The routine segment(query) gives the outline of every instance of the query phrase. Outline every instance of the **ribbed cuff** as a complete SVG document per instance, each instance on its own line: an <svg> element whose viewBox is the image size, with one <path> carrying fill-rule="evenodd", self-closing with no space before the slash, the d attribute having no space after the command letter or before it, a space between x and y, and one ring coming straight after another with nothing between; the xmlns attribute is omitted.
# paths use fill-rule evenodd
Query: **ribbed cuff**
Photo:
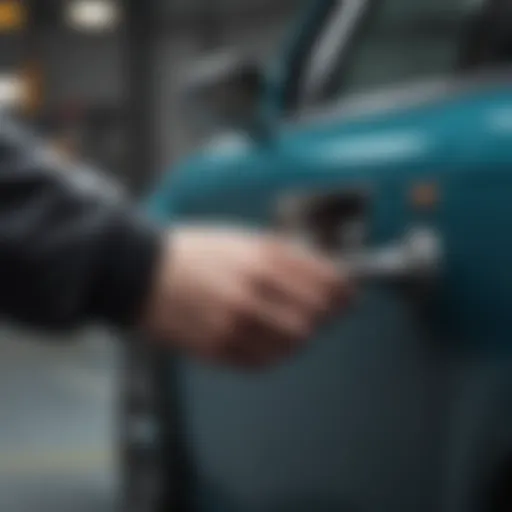
<svg viewBox="0 0 512 512"><path fill-rule="evenodd" d="M103 276L97 286L91 306L93 316L117 328L129 328L136 327L141 318L146 303L150 294L156 270L163 252L164 237L161 230L146 221L126 215L121 217L114 232L110 233L111 239L107 246L111 248L107 257L108 262L104 269Z"/></svg>

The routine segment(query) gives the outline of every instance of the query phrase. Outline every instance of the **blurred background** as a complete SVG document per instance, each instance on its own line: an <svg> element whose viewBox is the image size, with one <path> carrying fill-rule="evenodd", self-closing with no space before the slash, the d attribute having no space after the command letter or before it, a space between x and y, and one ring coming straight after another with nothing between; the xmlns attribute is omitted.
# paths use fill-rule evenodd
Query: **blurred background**
<svg viewBox="0 0 512 512"><path fill-rule="evenodd" d="M178 113L180 79L191 62L224 46L242 47L261 59L272 52L299 1L295 0L0 0L0 105L34 129L61 156L95 169L100 179L114 177L138 196L155 174L164 169L201 142L201 136ZM71 337L46 339L13 327L1 328L0 355L0 510L8 512L84 511L107 512L115 509L119 492L118 423L120 348L102 331L78 333Z"/></svg>
<svg viewBox="0 0 512 512"><path fill-rule="evenodd" d="M432 181L383 188L391 196L380 204L363 191L345 191L294 204L301 211L285 213L293 227L312 229L313 239L334 251L369 249L363 245L369 210L394 237L394 215L444 236L445 224L455 233L461 281L447 279L457 292L448 298L462 340L477 325L475 337L486 337L490 324L509 340L512 280L503 236L510 228L510 192L500 182L509 176L512 117L509 68L512 61L512 11L508 0L449 0L338 1L317 11L309 29L306 22L279 78L268 83L281 105L257 103L265 77L251 75L251 65L275 57L287 30L307 0L0 0L0 107L40 136L46 148L71 164L64 167L84 186L99 184L112 200L125 193L138 201L157 177L222 130L190 118L197 114L210 116L252 135L271 136L264 107L303 121L319 106L313 130L281 141L286 151L267 159L267 179L298 168L313 181L322 175L323 186L341 187L336 170L371 170L369 177L409 176L432 173ZM253 386L254 382L184 365L144 349L137 339L120 339L98 327L63 336L42 335L4 324L0 329L0 512L125 512L181 512L179 497L188 494L194 456L201 460L199 486L205 507L231 502L224 489L234 488L253 508L219 506L217 510L297 512L380 510L437 512L437 489L448 512L472 512L474 486L481 485L490 496L506 494L506 508L478 508L486 512L510 510L512 471L511 358L495 354L488 359L424 341L434 338L415 306L431 306L423 294L403 295L405 288L371 297L351 319L352 337L334 329L310 356ZM229 218L265 217L269 195L248 179L245 190L216 188L216 208ZM205 86L205 104L183 101L197 63L223 64L209 56L235 48L230 75ZM358 112L383 112L390 106L391 116L356 127L354 140L346 120L358 121ZM358 492L354 503L374 502L370 508L346 503L339 474ZM186 421L197 453L186 453L181 421ZM466 176L461 170L473 171L482 180L458 195ZM406 105L405 112L424 104L411 119L393 117L393 107ZM197 170L222 170L226 151L211 167L204 160ZM455 207L442 210L445 194L453 193ZM332 503L324 503L317 493L334 494ZM357 92L359 101L344 103L346 95ZM406 242L398 247L399 261L409 248ZM178 395L187 387L184 412ZM479 73L498 72L488 83ZM507 301L498 308L486 298ZM490 474L496 457L502 465Z"/></svg>

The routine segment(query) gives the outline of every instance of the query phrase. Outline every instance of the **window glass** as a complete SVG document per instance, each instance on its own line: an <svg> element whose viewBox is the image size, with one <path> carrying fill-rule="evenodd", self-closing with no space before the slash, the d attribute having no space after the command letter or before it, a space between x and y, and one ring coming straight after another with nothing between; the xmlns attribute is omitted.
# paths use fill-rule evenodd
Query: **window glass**
<svg viewBox="0 0 512 512"><path fill-rule="evenodd" d="M305 84L310 69L317 78L317 88L306 93L306 103L316 103L329 101L351 93L362 92L404 82L451 73L456 69L475 20L481 12L484 0L383 0L376 2L360 2L367 5L364 15L355 20L350 40L337 50L330 67L319 80L318 73L312 65L306 73ZM311 56L311 62L315 61L315 52L329 54L322 44L333 47L332 27L328 24L317 42L315 51ZM345 32L339 30L340 38L346 37Z"/></svg>

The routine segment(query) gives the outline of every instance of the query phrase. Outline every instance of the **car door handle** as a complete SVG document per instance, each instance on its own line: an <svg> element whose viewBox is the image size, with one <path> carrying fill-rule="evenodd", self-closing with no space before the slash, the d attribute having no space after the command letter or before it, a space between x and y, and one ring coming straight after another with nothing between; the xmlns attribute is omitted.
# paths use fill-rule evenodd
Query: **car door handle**
<svg viewBox="0 0 512 512"><path fill-rule="evenodd" d="M432 228L424 227L414 227L408 231L402 239L383 247L371 249L363 249L350 253L339 254L339 264L354 280L372 283L376 282L422 282L434 280L438 276L442 262L442 247L440 235Z"/></svg>
<svg viewBox="0 0 512 512"><path fill-rule="evenodd" d="M356 280L370 282L432 282L439 272L443 260L441 237L435 227L419 224L409 226L402 238L381 247L369 248L366 241L368 194L361 190L356 189L351 191L346 190L324 194L294 194L286 196L279 201L277 211L280 230L294 237L300 242L320 249L332 258L339 260L339 265Z"/></svg>

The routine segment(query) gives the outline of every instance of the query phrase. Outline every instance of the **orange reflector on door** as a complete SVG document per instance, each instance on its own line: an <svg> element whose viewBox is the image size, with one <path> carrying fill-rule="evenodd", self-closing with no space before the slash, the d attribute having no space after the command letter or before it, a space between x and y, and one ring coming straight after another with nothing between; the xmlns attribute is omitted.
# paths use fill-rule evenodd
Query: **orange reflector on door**
<svg viewBox="0 0 512 512"><path fill-rule="evenodd" d="M417 209L432 209L438 204L439 200L439 189L436 183L421 183L413 186L410 192L410 200L413 207Z"/></svg>

